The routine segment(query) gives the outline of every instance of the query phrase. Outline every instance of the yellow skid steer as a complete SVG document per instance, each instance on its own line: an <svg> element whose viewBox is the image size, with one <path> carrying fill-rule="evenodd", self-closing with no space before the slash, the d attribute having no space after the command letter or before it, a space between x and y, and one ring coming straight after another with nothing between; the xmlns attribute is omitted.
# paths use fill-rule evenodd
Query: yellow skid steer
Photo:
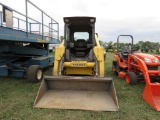
<svg viewBox="0 0 160 120"><path fill-rule="evenodd" d="M98 111L118 111L119 108L113 81L111 77L104 77L104 68L105 52L104 48L100 46L97 33L95 35L95 27L96 17L64 17L65 29L64 40L60 46L56 47L55 52L55 59L54 63L53 76L45 76L42 82L37 95L34 105L34 107L39 108L48 108L69 109L93 110Z"/></svg>

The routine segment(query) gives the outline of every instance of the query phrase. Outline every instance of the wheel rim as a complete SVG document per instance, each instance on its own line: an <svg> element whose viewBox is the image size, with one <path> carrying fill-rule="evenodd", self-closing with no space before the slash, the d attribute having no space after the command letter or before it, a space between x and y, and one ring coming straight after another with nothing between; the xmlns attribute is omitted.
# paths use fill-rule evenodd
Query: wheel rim
<svg viewBox="0 0 160 120"><path fill-rule="evenodd" d="M40 69L38 69L37 74L37 79L40 80L41 80L42 74L42 70Z"/></svg>
<svg viewBox="0 0 160 120"><path fill-rule="evenodd" d="M126 75L126 83L130 83L130 79L129 75Z"/></svg>

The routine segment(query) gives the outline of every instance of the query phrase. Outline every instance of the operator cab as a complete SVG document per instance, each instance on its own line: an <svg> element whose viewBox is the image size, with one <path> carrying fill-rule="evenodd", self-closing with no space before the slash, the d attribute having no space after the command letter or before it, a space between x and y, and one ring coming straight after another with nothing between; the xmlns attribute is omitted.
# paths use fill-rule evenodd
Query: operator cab
<svg viewBox="0 0 160 120"><path fill-rule="evenodd" d="M70 61L79 60L92 61L94 60L93 53L93 49L95 42L95 37L94 39L95 31L95 24L96 18L92 17L66 17L64 18L65 26L65 43L64 41L66 53L64 57L65 59L65 61Z"/></svg>
<svg viewBox="0 0 160 120"><path fill-rule="evenodd" d="M89 33L87 32L75 32L73 33L74 39L73 43L72 41L73 47L71 48L72 50L71 49L72 56L79 57L87 57L89 53L90 49L92 46L92 44L90 43L92 43L89 39Z"/></svg>

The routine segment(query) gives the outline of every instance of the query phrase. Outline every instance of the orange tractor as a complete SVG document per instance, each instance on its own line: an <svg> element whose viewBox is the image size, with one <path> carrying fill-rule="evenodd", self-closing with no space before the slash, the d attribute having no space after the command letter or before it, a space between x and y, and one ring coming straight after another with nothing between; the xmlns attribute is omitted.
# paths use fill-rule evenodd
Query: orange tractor
<svg viewBox="0 0 160 120"><path fill-rule="evenodd" d="M113 72L117 74L119 78L125 78L126 83L130 84L131 85L135 85L140 81L145 81L146 84L143 93L143 99L151 106L155 109L155 110L160 111L160 70L158 70L158 68L160 65L160 56L141 53L142 52L138 51L138 47L133 47L133 37L130 35L119 35L117 39L117 49L118 51L119 45L119 38L122 37L126 36L131 38L131 43L128 44L128 46L123 47L121 51L122 52L116 51L118 52L114 55L114 58L117 60L113 61L113 63L112 68Z"/></svg>

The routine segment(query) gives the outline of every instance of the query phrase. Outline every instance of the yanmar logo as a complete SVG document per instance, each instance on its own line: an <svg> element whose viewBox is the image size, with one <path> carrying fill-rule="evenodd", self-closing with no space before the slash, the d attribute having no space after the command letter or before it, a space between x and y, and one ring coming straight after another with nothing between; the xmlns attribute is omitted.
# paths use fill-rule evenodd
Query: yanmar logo
<svg viewBox="0 0 160 120"><path fill-rule="evenodd" d="M85 64L80 64L76 63L78 64L72 64L73 66L77 66L82 67L87 65Z"/></svg>

